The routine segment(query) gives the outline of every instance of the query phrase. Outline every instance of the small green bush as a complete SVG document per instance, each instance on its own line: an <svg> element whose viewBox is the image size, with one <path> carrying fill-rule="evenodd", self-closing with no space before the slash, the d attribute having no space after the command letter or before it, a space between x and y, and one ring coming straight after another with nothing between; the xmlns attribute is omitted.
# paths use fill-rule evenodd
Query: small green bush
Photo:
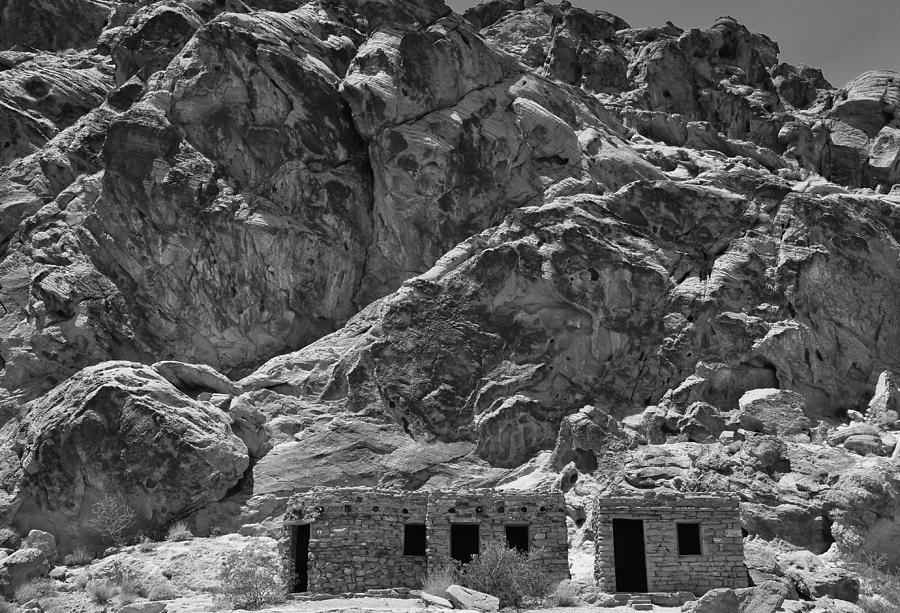
<svg viewBox="0 0 900 613"><path fill-rule="evenodd" d="M0 548L13 549L18 549L23 539L16 531L11 528L5 527L7 528L0 528Z"/></svg>
<svg viewBox="0 0 900 613"><path fill-rule="evenodd" d="M458 583L458 577L459 569L458 565L449 564L429 571L424 579L422 583L422 591L437 597L448 598L446 589L452 585Z"/></svg>
<svg viewBox="0 0 900 613"><path fill-rule="evenodd" d="M89 564L93 561L93 557L86 548L80 547L70 553L65 555L62 562L67 566L81 566Z"/></svg>
<svg viewBox="0 0 900 613"><path fill-rule="evenodd" d="M179 521L169 527L166 538L167 541L176 542L189 540L193 538L193 535L185 521Z"/></svg>
<svg viewBox="0 0 900 613"><path fill-rule="evenodd" d="M15 607L11 604L4 598L0 596L0 613L15 613Z"/></svg>
<svg viewBox="0 0 900 613"><path fill-rule="evenodd" d="M553 584L540 563L541 552L536 550L526 554L514 549L507 548L505 544L497 542L487 546L482 553L474 557L469 563L462 566L459 577L461 585L496 596L500 601L500 607L520 606L525 597L543 598L549 595L553 588Z"/></svg>
<svg viewBox="0 0 900 613"><path fill-rule="evenodd" d="M116 594L116 587L106 580L92 580L87 583L86 588L87 595L94 603L102 604L110 602Z"/></svg>
<svg viewBox="0 0 900 613"><path fill-rule="evenodd" d="M53 582L46 578L39 578L19 586L14 593L14 600L19 603L23 604L32 600L51 596L56 594L57 590Z"/></svg>
<svg viewBox="0 0 900 613"><path fill-rule="evenodd" d="M220 586L217 598L219 605L227 605L234 608L256 609L268 604L284 602L286 598L286 582L284 578L284 570L278 555L274 552L266 549L256 542L239 551L233 551L226 555L220 573Z"/></svg>

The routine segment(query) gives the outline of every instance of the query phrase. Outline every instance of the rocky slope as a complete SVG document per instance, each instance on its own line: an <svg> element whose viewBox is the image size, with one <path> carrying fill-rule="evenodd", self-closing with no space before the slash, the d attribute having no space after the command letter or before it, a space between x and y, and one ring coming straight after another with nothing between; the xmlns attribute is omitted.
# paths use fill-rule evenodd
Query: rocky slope
<svg viewBox="0 0 900 613"><path fill-rule="evenodd" d="M590 496L604 488L727 492L740 496L747 538L814 552L879 552L900 564L900 405L900 98L900 73L872 71L836 89L815 69L781 62L776 43L724 16L706 29L633 28L614 15L530 0L490 0L458 16L438 0L242 0L0 2L0 416L0 516L16 528L54 531L64 550L97 540L87 527L92 505L104 491L121 494L138 513L143 532L186 518L201 532L255 522L274 527L290 492L315 484L377 484L407 487L558 483L570 493L573 547L589 541ZM755 573L773 570L747 558Z"/></svg>

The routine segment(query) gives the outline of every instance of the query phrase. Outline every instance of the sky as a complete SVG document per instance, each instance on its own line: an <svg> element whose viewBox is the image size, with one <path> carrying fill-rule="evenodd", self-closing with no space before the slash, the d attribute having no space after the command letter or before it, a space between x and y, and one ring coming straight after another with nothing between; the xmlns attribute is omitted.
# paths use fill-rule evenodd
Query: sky
<svg viewBox="0 0 900 613"><path fill-rule="evenodd" d="M719 15L730 15L753 31L764 33L780 44L780 60L793 64L805 64L823 69L825 76L835 87L839 87L866 70L883 69L900 70L900 0L588 0L570 0L573 5L590 10L604 10L619 16L633 27L659 26L670 20L683 29L710 26ZM445 0L448 5L458 12L477 4L479 0Z"/></svg>

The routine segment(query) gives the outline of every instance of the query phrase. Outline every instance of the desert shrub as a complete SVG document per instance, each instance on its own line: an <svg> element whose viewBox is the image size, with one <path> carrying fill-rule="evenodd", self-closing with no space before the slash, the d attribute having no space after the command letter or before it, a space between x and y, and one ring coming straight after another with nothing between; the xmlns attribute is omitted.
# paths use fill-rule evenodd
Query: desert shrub
<svg viewBox="0 0 900 613"><path fill-rule="evenodd" d="M174 542L190 540L193 536L185 521L179 521L170 526L166 536L166 540Z"/></svg>
<svg viewBox="0 0 900 613"><path fill-rule="evenodd" d="M0 613L15 613L15 609L14 605L10 604L4 597L0 597Z"/></svg>
<svg viewBox="0 0 900 613"><path fill-rule="evenodd" d="M138 544L138 550L143 553L145 553L155 550L156 545L148 536L144 535L141 538Z"/></svg>
<svg viewBox="0 0 900 613"><path fill-rule="evenodd" d="M23 539L14 529L6 527L8 528L0 528L0 548L14 549L18 549Z"/></svg>
<svg viewBox="0 0 900 613"><path fill-rule="evenodd" d="M167 580L161 579L151 583L147 591L147 598L152 601L171 600L178 598L179 595L173 584Z"/></svg>
<svg viewBox="0 0 900 613"><path fill-rule="evenodd" d="M115 581L117 592L124 604L130 603L144 596L146 592L140 579L131 574L125 574Z"/></svg>
<svg viewBox="0 0 900 613"><path fill-rule="evenodd" d="M19 603L23 604L31 600L43 598L56 594L57 590L53 582L46 578L39 578L19 586L14 593L14 600Z"/></svg>
<svg viewBox="0 0 900 613"><path fill-rule="evenodd" d="M86 548L82 547L76 549L72 552L64 556L63 563L67 566L81 566L89 564L93 561L93 557Z"/></svg>
<svg viewBox="0 0 900 613"><path fill-rule="evenodd" d="M234 608L256 609L267 604L283 602L286 597L286 582L284 578L284 570L278 555L255 543L239 551L233 551L226 555L220 573L220 587L218 591L217 600Z"/></svg>
<svg viewBox="0 0 900 613"><path fill-rule="evenodd" d="M859 577L860 583L860 598L857 605L867 613L894 613L900 609L900 569L889 567L885 554L871 553L866 553L861 555L856 555L845 561L845 565Z"/></svg>
<svg viewBox="0 0 900 613"><path fill-rule="evenodd" d="M505 544L497 542L487 546L482 553L474 557L469 563L462 566L459 576L461 585L496 596L500 601L500 607L520 606L525 597L544 598L553 590L553 584L544 570L539 560L541 553L536 550L526 554L514 549L507 548Z"/></svg>
<svg viewBox="0 0 900 613"><path fill-rule="evenodd" d="M87 585L90 580L88 573L82 573L75 576L72 582L76 589L81 590L85 590Z"/></svg>
<svg viewBox="0 0 900 613"><path fill-rule="evenodd" d="M880 595L875 594L873 595L860 595L857 605L866 613L896 613L898 610L898 606L889 602L886 598Z"/></svg>
<svg viewBox="0 0 900 613"><path fill-rule="evenodd" d="M444 598L448 598L446 590L449 586L458 583L458 577L459 569L458 565L448 564L443 566L429 571L422 582L422 591L432 595Z"/></svg>
<svg viewBox="0 0 900 613"><path fill-rule="evenodd" d="M556 587L550 597L551 602L554 606L563 607L568 607L577 606L579 599L579 592L575 584L570 581L561 581Z"/></svg>
<svg viewBox="0 0 900 613"><path fill-rule="evenodd" d="M86 585L86 592L89 598L94 602L101 604L107 603L112 600L116 593L116 588L109 580L91 580Z"/></svg>
<svg viewBox="0 0 900 613"><path fill-rule="evenodd" d="M106 494L92 506L93 517L90 521L101 535L109 539L117 546L125 545L125 533L136 521L135 511L125 502L124 498Z"/></svg>

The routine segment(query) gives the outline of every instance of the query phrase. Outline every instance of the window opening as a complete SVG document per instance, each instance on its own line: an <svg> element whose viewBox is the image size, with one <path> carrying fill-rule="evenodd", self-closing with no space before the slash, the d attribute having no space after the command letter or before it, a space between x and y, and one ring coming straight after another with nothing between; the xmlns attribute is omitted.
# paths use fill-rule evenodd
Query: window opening
<svg viewBox="0 0 900 613"><path fill-rule="evenodd" d="M514 549L527 554L529 550L529 527L526 525L509 525L505 527L507 546L512 549Z"/></svg>
<svg viewBox="0 0 900 613"><path fill-rule="evenodd" d="M403 555L410 556L426 556L426 528L425 524L404 524Z"/></svg>
<svg viewBox="0 0 900 613"><path fill-rule="evenodd" d="M677 523L677 529L678 551L679 555L702 555L700 524L696 523Z"/></svg>

